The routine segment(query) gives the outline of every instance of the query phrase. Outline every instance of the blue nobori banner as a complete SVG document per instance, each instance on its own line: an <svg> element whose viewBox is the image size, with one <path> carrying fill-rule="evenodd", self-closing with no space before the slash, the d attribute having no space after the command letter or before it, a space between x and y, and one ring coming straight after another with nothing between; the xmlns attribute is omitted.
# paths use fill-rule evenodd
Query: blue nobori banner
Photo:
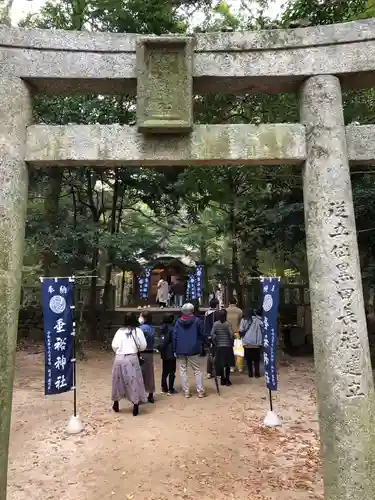
<svg viewBox="0 0 375 500"><path fill-rule="evenodd" d="M150 268L144 268L142 275L138 276L139 291L140 299L145 300L147 300L149 296L149 292L151 275L152 269Z"/></svg>
<svg viewBox="0 0 375 500"><path fill-rule="evenodd" d="M273 391L277 391L277 372L276 359L277 337L278 312L280 280L279 278L261 278L261 288L263 300L263 326L264 330L263 335L263 355L266 385L269 390Z"/></svg>
<svg viewBox="0 0 375 500"><path fill-rule="evenodd" d="M204 266L202 265L198 265L196 269L195 276L195 280L196 298L202 299L201 298L203 297L204 287Z"/></svg>
<svg viewBox="0 0 375 500"><path fill-rule="evenodd" d="M195 274L194 272L190 272L188 276L187 287L187 299L190 300L194 300L197 298L196 289L196 279Z"/></svg>
<svg viewBox="0 0 375 500"><path fill-rule="evenodd" d="M71 390L73 383L73 368L72 361L74 336L73 313L73 284L69 278L61 279L42 279L42 301L44 324L45 356L45 394L50 395L63 393Z"/></svg>
<svg viewBox="0 0 375 500"><path fill-rule="evenodd" d="M204 265L198 265L194 272L190 272L188 277L187 288L187 299L194 300L203 298L204 286Z"/></svg>

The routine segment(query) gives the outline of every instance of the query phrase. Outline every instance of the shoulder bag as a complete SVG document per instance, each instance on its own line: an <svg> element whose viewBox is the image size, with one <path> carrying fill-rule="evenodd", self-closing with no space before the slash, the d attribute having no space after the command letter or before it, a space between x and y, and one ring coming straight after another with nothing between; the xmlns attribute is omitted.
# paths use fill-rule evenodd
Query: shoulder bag
<svg viewBox="0 0 375 500"><path fill-rule="evenodd" d="M140 366L142 366L145 362L145 360L142 356L140 351L139 346L132 332L131 334L134 342L137 349L137 352Z"/></svg>

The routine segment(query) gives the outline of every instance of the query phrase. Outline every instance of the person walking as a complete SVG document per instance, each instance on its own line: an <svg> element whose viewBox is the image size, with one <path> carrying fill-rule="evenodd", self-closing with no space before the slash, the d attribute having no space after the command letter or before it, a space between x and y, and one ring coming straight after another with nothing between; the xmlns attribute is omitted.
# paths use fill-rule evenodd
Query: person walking
<svg viewBox="0 0 375 500"><path fill-rule="evenodd" d="M263 342L263 329L262 312L260 308L253 313L251 311L247 311L240 323L239 332L240 336L243 340L243 343L245 355L245 359L247 364L249 377L253 377L255 375L256 379L260 377L260 367L261 349Z"/></svg>
<svg viewBox="0 0 375 500"><path fill-rule="evenodd" d="M165 280L163 276L160 276L160 279L157 285L157 295L156 300L160 307L161 308L166 307L168 303L169 297L169 285L167 281Z"/></svg>
<svg viewBox="0 0 375 500"><path fill-rule="evenodd" d="M227 320L227 314L226 310L220 310L218 314L218 320L214 324L211 333L211 338L215 348L215 363L216 375L221 377L221 385L231 386L232 384L230 380L230 368L235 365L235 360L233 350L234 335L231 324Z"/></svg>
<svg viewBox="0 0 375 500"><path fill-rule="evenodd" d="M146 348L147 342L141 329L137 327L138 323L135 314L126 314L124 320L124 326L117 330L112 342L112 348L115 353L115 357L112 372L112 393L113 409L116 413L119 412L119 401L122 399L128 399L133 405L133 415L137 416L139 412L139 405L147 401L147 397L142 374L139 358L139 353Z"/></svg>
<svg viewBox="0 0 375 500"><path fill-rule="evenodd" d="M148 393L148 403L154 403L155 382L154 371L154 361L153 357L155 330L152 324L152 317L149 311L142 311L139 318L140 327L145 337L147 342L147 346L142 355L144 362L141 367L144 381L145 388Z"/></svg>
<svg viewBox="0 0 375 500"><path fill-rule="evenodd" d="M162 373L161 382L162 394L166 394L171 395L176 393L174 386L176 370L176 358L173 351L173 339L172 334L173 332L174 314L168 314L163 317L163 321L160 327L159 334L159 340L158 349L160 353L162 361Z"/></svg>
<svg viewBox="0 0 375 500"><path fill-rule="evenodd" d="M183 304L185 292L185 287L184 282L177 279L173 285L172 284L171 289L173 296L173 298L174 306L180 310Z"/></svg>
<svg viewBox="0 0 375 500"><path fill-rule="evenodd" d="M221 285L218 285L215 292L215 297L218 301L219 303L219 308L221 309L223 305L223 293L221 287Z"/></svg>
<svg viewBox="0 0 375 500"><path fill-rule="evenodd" d="M196 389L198 397L202 399L205 395L203 384L203 379L199 363L201 348L204 337L199 319L194 316L194 305L190 303L185 303L181 309L182 315L176 322L173 329L173 351L179 362L179 366L182 386L186 399L191 397L189 387L187 368L190 366L192 369L195 377Z"/></svg>
<svg viewBox="0 0 375 500"><path fill-rule="evenodd" d="M228 308L226 309L227 313L227 321L231 324L235 339L239 339L239 326L243 315L243 311L237 306L237 300L233 297L230 301ZM240 356L235 356L235 366L241 374L243 372L244 358Z"/></svg>
<svg viewBox="0 0 375 500"><path fill-rule="evenodd" d="M205 338L205 342L210 346L210 349L212 349L211 341L210 337L213 325L219 318L218 316L219 310L219 302L216 298L210 299L209 308L206 312L204 317L203 328ZM208 356L207 361L207 378L211 378L213 369L210 356Z"/></svg>

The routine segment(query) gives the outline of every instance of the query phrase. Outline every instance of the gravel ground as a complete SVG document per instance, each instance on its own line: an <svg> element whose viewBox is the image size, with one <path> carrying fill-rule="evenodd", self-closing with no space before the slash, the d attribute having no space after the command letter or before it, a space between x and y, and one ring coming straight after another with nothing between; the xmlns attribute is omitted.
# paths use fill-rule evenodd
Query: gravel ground
<svg viewBox="0 0 375 500"><path fill-rule="evenodd" d="M213 381L206 380L207 398L186 400L179 394L172 396L157 395L155 404L143 405L139 417L132 417L130 404L122 402L120 414L111 411L110 393L112 354L102 351L88 351L89 360L79 364L79 412L86 428L79 436L67 436L65 430L67 421L72 412L72 393L45 398L43 394L44 354L35 348L18 351L17 360L10 450L8 500L102 500L114 498L142 500L184 499L189 500L300 500L323 499L319 459L318 428L313 380L313 366L311 360L296 360L279 367L279 391L274 398L275 408L283 419L283 427L275 431L261 426L268 407L268 398L263 379L254 380L239 374L232 375L233 387L223 387L221 397L216 394ZM156 378L160 382L160 359L155 354Z"/></svg>

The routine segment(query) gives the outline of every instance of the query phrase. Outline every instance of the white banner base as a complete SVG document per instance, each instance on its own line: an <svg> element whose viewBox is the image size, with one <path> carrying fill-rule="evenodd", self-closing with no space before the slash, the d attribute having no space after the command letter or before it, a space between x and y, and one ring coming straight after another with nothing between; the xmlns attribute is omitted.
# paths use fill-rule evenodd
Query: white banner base
<svg viewBox="0 0 375 500"><path fill-rule="evenodd" d="M269 410L264 420L264 425L267 427L272 428L279 427L282 425L281 421L276 412L272 411Z"/></svg>
<svg viewBox="0 0 375 500"><path fill-rule="evenodd" d="M76 416L72 415L69 419L67 427L67 433L70 434L79 434L83 429L83 424L79 416L78 415Z"/></svg>

